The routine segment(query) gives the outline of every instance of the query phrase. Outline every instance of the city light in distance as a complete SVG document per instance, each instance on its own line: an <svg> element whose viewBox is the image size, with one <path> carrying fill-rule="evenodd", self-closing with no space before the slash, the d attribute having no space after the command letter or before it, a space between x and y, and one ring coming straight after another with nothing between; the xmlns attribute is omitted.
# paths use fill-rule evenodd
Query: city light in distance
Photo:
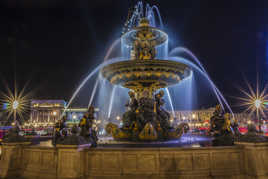
<svg viewBox="0 0 268 179"><path fill-rule="evenodd" d="M255 106L256 108L260 108L263 102L259 99L256 99L255 102Z"/></svg>
<svg viewBox="0 0 268 179"><path fill-rule="evenodd" d="M15 84L14 91L13 91L7 86L6 85L7 93L1 92L0 101L3 105L4 106L4 110L7 114L7 119L11 119L10 118L12 115L14 119L14 123L17 119L17 114L21 120L24 120L24 115L29 109L29 98L31 94L32 93L29 93L25 94L25 87L20 91L19 92Z"/></svg>
<svg viewBox="0 0 268 179"><path fill-rule="evenodd" d="M268 102L268 94L266 93L267 91L268 86L266 84L266 87L261 91L260 91L258 82L255 90L253 90L253 87L247 82L248 87L249 91L243 90L245 89L240 88L240 91L246 96L242 97L238 97L241 101L239 106L246 107L245 112L249 112L251 116L254 112L256 112L257 118L264 117L265 119L267 110L266 105Z"/></svg>
<svg viewBox="0 0 268 179"><path fill-rule="evenodd" d="M15 102L14 100L12 106L15 111L19 106L19 103L16 99Z"/></svg>

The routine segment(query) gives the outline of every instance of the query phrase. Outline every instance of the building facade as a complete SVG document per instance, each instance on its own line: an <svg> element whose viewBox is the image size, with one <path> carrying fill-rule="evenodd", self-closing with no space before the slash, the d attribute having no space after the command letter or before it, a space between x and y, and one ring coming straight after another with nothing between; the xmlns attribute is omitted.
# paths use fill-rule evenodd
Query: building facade
<svg viewBox="0 0 268 179"><path fill-rule="evenodd" d="M88 108L70 108L66 109L66 102L63 100L32 100L31 105L31 109L30 120L26 124L26 126L43 127L50 127L54 126L55 122L61 118L63 113L67 118L67 125L70 126L74 125L78 125L85 112L87 112ZM178 111L170 112L171 116L171 121L170 119L171 124L175 126L182 122L188 123L192 128L197 127L209 127L210 119L213 115L215 108L211 108L207 109L188 111ZM241 124L245 124L252 118L246 113L235 113L234 118ZM108 121L113 119L105 120L101 116L95 116L97 120L103 122ZM114 120L118 120L117 118L122 116L117 116ZM98 109L95 110L98 111Z"/></svg>
<svg viewBox="0 0 268 179"><path fill-rule="evenodd" d="M207 127L209 126L210 118L212 117L215 110L215 108L210 108L208 109L197 110L189 111L174 111L174 116L172 120L171 118L171 122L175 123L185 122L190 124L190 126L195 127ZM241 124L247 123L251 118L248 113L234 113L234 120L236 120Z"/></svg>
<svg viewBox="0 0 268 179"><path fill-rule="evenodd" d="M40 126L54 126L55 122L60 119L62 112L66 105L66 102L63 100L32 100L31 103L31 108L30 119L28 122L29 125Z"/></svg>
<svg viewBox="0 0 268 179"><path fill-rule="evenodd" d="M75 124L79 124L80 119L82 118L85 112L87 112L88 108L70 108L66 109L66 101L62 100L32 100L31 103L31 108L30 119L25 125L29 127L53 127L56 122L56 121L60 120L63 115L63 112L67 119L67 125L71 126Z"/></svg>

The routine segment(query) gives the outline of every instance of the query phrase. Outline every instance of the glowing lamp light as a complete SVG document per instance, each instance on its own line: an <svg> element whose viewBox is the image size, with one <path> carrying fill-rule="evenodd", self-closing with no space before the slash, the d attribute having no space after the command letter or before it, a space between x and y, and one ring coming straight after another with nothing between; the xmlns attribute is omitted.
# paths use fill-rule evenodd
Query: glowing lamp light
<svg viewBox="0 0 268 179"><path fill-rule="evenodd" d="M255 106L257 109L261 107L262 101L260 99L256 99L258 100L255 100Z"/></svg>
<svg viewBox="0 0 268 179"><path fill-rule="evenodd" d="M75 115L72 116L73 119L77 119L77 116Z"/></svg>
<svg viewBox="0 0 268 179"><path fill-rule="evenodd" d="M12 105L13 109L16 110L19 106L19 102L16 100L15 100Z"/></svg>
<svg viewBox="0 0 268 179"><path fill-rule="evenodd" d="M28 111L28 109L27 108L29 104L29 99L30 93L26 94L24 93L25 91L25 87L20 91L22 92L18 92L18 90L16 87L16 83L14 87L14 93L7 85L6 88L7 93L5 93L1 92L0 97L0 103L3 104L3 109L7 114L7 119L8 119L13 116L13 121L15 122L17 121L17 117L18 115L20 120L24 120L24 115L22 115Z"/></svg>
<svg viewBox="0 0 268 179"><path fill-rule="evenodd" d="M256 116L259 121L259 126L261 125L260 122L260 118L262 117L266 118L267 106L266 106L268 102L268 93L267 95L268 84L266 84L266 87L261 91L260 92L258 81L257 83L257 87L255 91L254 91L252 86L247 82L249 92L246 91L240 88L241 92L246 96L244 97L237 98L243 101L242 102L240 106L244 106L246 107L245 111L250 113L251 114L255 112L256 112ZM260 130L260 127L259 128Z"/></svg>
<svg viewBox="0 0 268 179"><path fill-rule="evenodd" d="M57 114L56 110L55 112L54 110L53 115L56 116Z"/></svg>
<svg viewBox="0 0 268 179"><path fill-rule="evenodd" d="M119 120L120 120L120 116L117 116L116 119Z"/></svg>
<svg viewBox="0 0 268 179"><path fill-rule="evenodd" d="M196 117L195 113L194 115L193 113L192 118L195 119Z"/></svg>

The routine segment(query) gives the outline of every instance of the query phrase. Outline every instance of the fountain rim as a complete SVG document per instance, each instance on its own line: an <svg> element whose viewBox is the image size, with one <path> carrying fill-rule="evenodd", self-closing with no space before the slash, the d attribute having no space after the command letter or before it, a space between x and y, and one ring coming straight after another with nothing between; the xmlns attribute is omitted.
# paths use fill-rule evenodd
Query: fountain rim
<svg viewBox="0 0 268 179"><path fill-rule="evenodd" d="M162 34L162 38L164 39L161 39L161 36L157 36L155 39L151 39L149 40L154 40L158 41L156 45L157 46L162 44L168 41L168 37L169 37L167 33L160 29L156 27L149 26L147 27L135 27L127 32L121 36L121 40L124 40L125 41L125 45L130 46L128 47L132 46L132 42L133 41L135 40L132 34L137 32L142 29L147 28L148 28L154 31L159 32L159 34ZM130 38L131 40L126 40ZM131 42L127 42L130 41L131 41Z"/></svg>
<svg viewBox="0 0 268 179"><path fill-rule="evenodd" d="M120 80L121 77L122 80L122 76L130 76L134 74L138 71L138 73L142 73L143 78L144 77L148 75L147 74L150 76L157 76L160 78L159 79L150 80L152 81L158 81L162 84L166 84L164 85L159 85L163 87L160 88L169 87L177 84L181 81L189 76L190 76L192 70L188 65L178 62L171 60L166 60L152 59L150 60L128 60L112 63L103 67L101 70L101 74L103 78L107 79L111 84L116 85L120 85L124 87L127 87L121 84L125 83L123 84L128 84L128 82L124 81L123 83L115 82L116 81ZM120 78L115 80L112 79L115 78L119 78L117 77L121 76ZM165 78L164 80L159 77L162 77L161 76ZM149 78L146 82L150 82ZM130 83L133 80L129 80ZM172 81L167 81L170 80Z"/></svg>

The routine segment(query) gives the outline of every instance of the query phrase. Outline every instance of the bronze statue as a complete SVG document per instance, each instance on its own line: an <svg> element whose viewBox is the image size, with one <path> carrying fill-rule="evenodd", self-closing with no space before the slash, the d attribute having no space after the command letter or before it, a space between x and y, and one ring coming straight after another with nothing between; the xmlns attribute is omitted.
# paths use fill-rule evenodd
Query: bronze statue
<svg viewBox="0 0 268 179"><path fill-rule="evenodd" d="M163 90L156 94L154 98L150 96L148 91L144 90L141 94L141 97L137 100L135 97L135 93L129 92L130 99L127 105L129 108L127 112L123 116L123 127L121 128L114 124L110 123L106 126L106 132L114 137L114 139L119 140L145 141L163 140L180 138L183 133L188 131L185 129L190 127L186 124L182 124L179 128L172 128L169 122L169 118L170 116L168 112L162 107L165 103L163 98L164 96Z"/></svg>
<svg viewBox="0 0 268 179"><path fill-rule="evenodd" d="M138 60L150 60L154 59L156 55L156 51L155 47L156 45L153 39L155 35L153 33L148 27L149 27L149 23L148 19L145 18L140 21L140 25L139 26L141 29L137 32L136 37L137 37L135 41L133 43L133 51L135 54L135 58Z"/></svg>
<svg viewBox="0 0 268 179"><path fill-rule="evenodd" d="M138 106L138 102L136 98L135 97L135 93L131 91L128 92L130 98L127 104L125 105L128 109L129 110L125 113L124 113L123 117L122 121L123 119L123 128L125 129L129 129L132 125L133 123L136 119L136 113Z"/></svg>
<svg viewBox="0 0 268 179"><path fill-rule="evenodd" d="M155 59L157 54L156 49L162 44L167 43L168 36L159 29L150 26L148 19L144 18L139 21L140 25L122 37L126 42L125 44L132 48L130 52L131 60L124 61L108 65L102 69L103 76L113 84L119 85L132 90L129 94L130 99L127 105L128 109L123 115L123 127L121 128L115 124L109 123L106 127L107 133L112 135L117 140L148 141L165 140L179 138L184 130L185 124L180 128L174 128L169 124L170 117L169 113L163 107L165 103L164 98L164 92L160 91L159 93L155 94L157 90L176 84L188 75L187 71L191 72L187 65L168 60ZM183 74L178 72L179 69L183 69Z"/></svg>
<svg viewBox="0 0 268 179"><path fill-rule="evenodd" d="M214 113L210 120L211 125L211 129L210 131L213 137L214 137L213 144L215 146L229 146L234 144L234 138L233 133L231 129L231 117L229 113L225 113L224 115L220 105L217 105L215 109Z"/></svg>
<svg viewBox="0 0 268 179"><path fill-rule="evenodd" d="M160 92L155 95L155 99L156 107L157 118L161 125L164 130L167 131L170 127L169 118L170 120L170 114L162 107L165 103L164 98L163 100L164 95L164 91L162 89Z"/></svg>
<svg viewBox="0 0 268 179"><path fill-rule="evenodd" d="M219 134L222 127L224 124L224 122L223 113L220 105L216 105L215 110L212 117L211 116L210 123L210 131L212 135L216 135L218 132Z"/></svg>
<svg viewBox="0 0 268 179"><path fill-rule="evenodd" d="M66 124L65 124L67 120L66 116L63 116L62 119L58 120L55 124L54 129L54 133L52 142L54 146L62 141L64 138L65 137L67 136L67 131L63 130L66 128Z"/></svg>
<svg viewBox="0 0 268 179"><path fill-rule="evenodd" d="M80 121L79 126L81 129L80 136L84 137L86 139L91 143L93 147L96 147L98 139L97 136L95 129L93 129L93 122L95 118L94 116L95 112L95 108L92 106L90 106L88 110L89 111L85 113L83 117Z"/></svg>

